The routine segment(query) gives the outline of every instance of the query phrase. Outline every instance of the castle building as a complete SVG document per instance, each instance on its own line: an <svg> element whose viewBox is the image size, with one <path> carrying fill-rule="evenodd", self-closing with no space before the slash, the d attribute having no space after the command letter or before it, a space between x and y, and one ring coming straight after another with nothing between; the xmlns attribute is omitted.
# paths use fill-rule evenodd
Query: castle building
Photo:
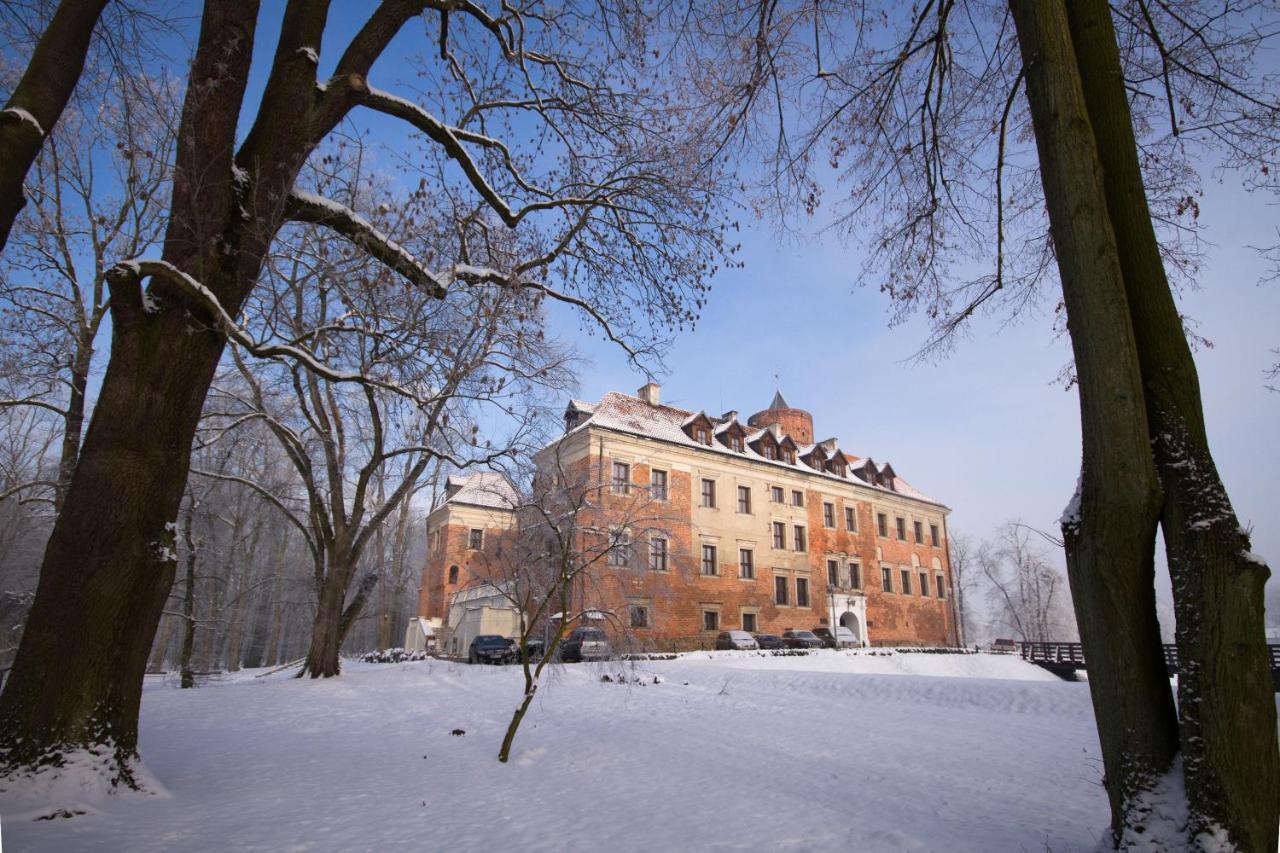
<svg viewBox="0 0 1280 853"><path fill-rule="evenodd" d="M637 534L633 559L611 560L580 604L614 614L634 641L654 648L704 647L719 631L735 629L768 633L844 625L862 645L948 645L956 643L946 531L947 507L911 486L889 465L843 451L835 438L816 440L811 414L788 405L779 391L768 408L742 419L735 410L714 416L661 404L659 385L649 382L634 396L609 391L597 404L571 400L565 412L565 433L534 457L539 469L591 471L603 484L597 527L616 523L616 507L643 493L650 519ZM482 567L515 524L516 490L496 474L450 478L446 500L428 516L428 550L419 608L421 617L447 617L453 597L478 585Z"/></svg>

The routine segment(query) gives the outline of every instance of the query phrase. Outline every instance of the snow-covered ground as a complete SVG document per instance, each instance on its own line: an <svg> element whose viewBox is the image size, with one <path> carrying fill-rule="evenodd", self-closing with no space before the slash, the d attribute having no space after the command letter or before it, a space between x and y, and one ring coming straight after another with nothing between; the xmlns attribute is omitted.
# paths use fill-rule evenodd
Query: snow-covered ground
<svg viewBox="0 0 1280 853"><path fill-rule="evenodd" d="M159 793L82 800L78 817L33 820L30 812L55 805L29 787L0 795L4 851L132 851L637 850L1077 851L1094 849L1108 820L1087 684L1065 683L1014 657L827 652L807 657L762 657L753 653L694 653L675 660L565 666L538 695L507 766L495 761L501 738L522 687L517 668L470 667L438 661L398 664L347 664L341 678L318 682L243 673L234 681L185 692L157 682L144 693L141 749ZM63 790L57 807L75 805Z"/></svg>

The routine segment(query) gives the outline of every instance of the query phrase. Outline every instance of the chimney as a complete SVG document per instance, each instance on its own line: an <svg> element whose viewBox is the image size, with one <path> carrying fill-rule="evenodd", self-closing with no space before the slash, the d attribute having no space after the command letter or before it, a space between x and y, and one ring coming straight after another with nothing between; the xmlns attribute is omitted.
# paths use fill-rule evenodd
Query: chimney
<svg viewBox="0 0 1280 853"><path fill-rule="evenodd" d="M660 405L660 385L652 381L647 383L639 389L637 393L638 397L653 407Z"/></svg>

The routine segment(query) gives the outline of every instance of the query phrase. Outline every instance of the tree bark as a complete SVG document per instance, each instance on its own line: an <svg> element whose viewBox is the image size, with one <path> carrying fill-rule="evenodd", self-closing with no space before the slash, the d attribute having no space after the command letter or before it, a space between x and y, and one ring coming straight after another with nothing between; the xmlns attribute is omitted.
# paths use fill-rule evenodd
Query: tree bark
<svg viewBox="0 0 1280 853"><path fill-rule="evenodd" d="M325 576L325 581L319 590L316 612L313 622L310 642L305 663L297 677L308 675L313 678L328 678L340 674L340 649L343 638L343 610L350 569L345 568L338 571L330 570ZM341 575L343 571L349 572L346 576Z"/></svg>
<svg viewBox="0 0 1280 853"><path fill-rule="evenodd" d="M1184 769L1192 819L1191 835L1222 826L1241 850L1275 851L1280 820L1280 750L1277 746L1276 713L1265 635L1263 590L1270 571L1249 558L1250 539L1241 528L1213 460L1204 423L1197 370L1167 278L1146 197L1110 8L1098 0L1076 0L1067 9L1090 120L1102 162L1109 215L1119 243L1126 248L1120 259L1137 345L1155 462L1163 490L1161 524L1174 591L1179 659L1178 701Z"/></svg>
<svg viewBox="0 0 1280 853"><path fill-rule="evenodd" d="M70 373L70 392L67 406L63 419L64 424L55 498L55 512L60 508L71 481L79 454L85 411L87 384L93 353L92 340L79 339Z"/></svg>
<svg viewBox="0 0 1280 853"><path fill-rule="evenodd" d="M191 309L178 294L154 281L146 305L137 279L111 281L112 339L109 362L74 474L47 545L35 599L9 681L0 697L0 762L10 770L62 763L64 753L88 746L109 745L116 757L116 782L135 785L131 764L136 757L138 712L144 671L160 615L174 578L173 526L185 486L195 428L225 342L199 310ZM258 274L273 227L249 234L237 203L232 170L233 144L252 48L257 3L208 0L188 91L180 130L170 226L164 249L165 260L203 280L234 313Z"/></svg>
<svg viewBox="0 0 1280 853"><path fill-rule="evenodd" d="M1161 499L1151 450L1137 348L1128 308L1117 241L1108 216L1101 164L1083 96L1064 4L1060 1L1012 0L1010 5L1018 35L1047 208L1061 280L1079 385L1083 455L1078 497L1062 520L1069 575L1082 641L1090 664L1089 683L1096 716L1116 839L1127 828L1142 829L1145 817L1139 798L1167 772L1178 749L1176 716L1162 658L1154 595L1154 536Z"/></svg>
<svg viewBox="0 0 1280 853"><path fill-rule="evenodd" d="M108 0L62 0L37 45L26 70L0 115L0 253L4 249L14 221L26 203L23 183L45 140L59 119L82 73L93 31ZM23 110L35 120L35 125L21 117L17 110Z"/></svg>

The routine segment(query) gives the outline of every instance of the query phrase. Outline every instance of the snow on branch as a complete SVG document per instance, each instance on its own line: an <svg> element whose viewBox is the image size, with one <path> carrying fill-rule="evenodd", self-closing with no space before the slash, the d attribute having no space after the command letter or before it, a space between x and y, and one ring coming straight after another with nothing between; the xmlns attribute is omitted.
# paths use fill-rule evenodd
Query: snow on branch
<svg viewBox="0 0 1280 853"><path fill-rule="evenodd" d="M306 348L290 344L273 344L256 342L227 312L216 295L197 280L166 261L160 260L136 259L115 264L105 275L111 287L113 307L122 304L153 306L156 300L140 292L141 278L156 277L177 289L207 312L213 323L228 339L256 357L271 359L288 358L298 362L315 375L332 382L351 382L382 388L412 400L422 400L421 396L397 385L376 379L365 374L336 370L320 360Z"/></svg>
<svg viewBox="0 0 1280 853"><path fill-rule="evenodd" d="M329 199L309 193L295 190L290 194L285 215L293 221L323 225L332 229L367 251L377 260L415 284L426 289L434 298L444 298L448 283L419 263L413 255L354 211Z"/></svg>

